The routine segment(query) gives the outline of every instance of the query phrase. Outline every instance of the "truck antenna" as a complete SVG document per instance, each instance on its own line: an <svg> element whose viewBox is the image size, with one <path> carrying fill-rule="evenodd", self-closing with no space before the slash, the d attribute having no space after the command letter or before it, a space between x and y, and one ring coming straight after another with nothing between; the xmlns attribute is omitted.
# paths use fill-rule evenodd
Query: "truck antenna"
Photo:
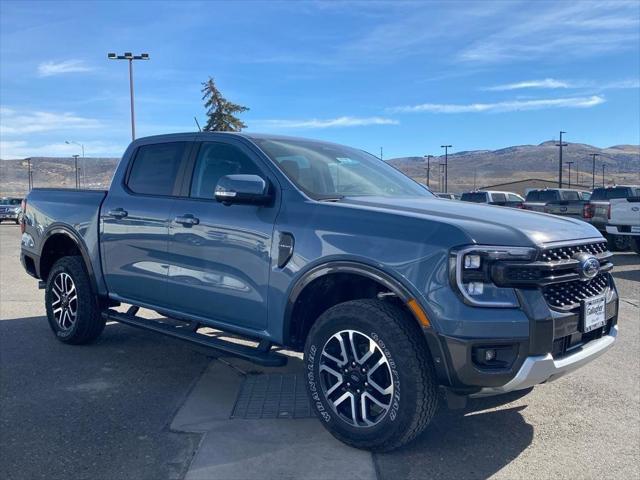
<svg viewBox="0 0 640 480"><path fill-rule="evenodd" d="M202 130L198 121L196 117L195 116L193 117L195 122L197 126L199 131L202 132Z"/></svg>

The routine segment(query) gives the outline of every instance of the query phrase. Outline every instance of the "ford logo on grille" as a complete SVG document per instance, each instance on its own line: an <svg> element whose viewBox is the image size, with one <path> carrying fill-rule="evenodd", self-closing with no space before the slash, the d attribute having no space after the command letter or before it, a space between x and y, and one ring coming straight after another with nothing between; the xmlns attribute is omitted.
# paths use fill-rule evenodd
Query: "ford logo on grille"
<svg viewBox="0 0 640 480"><path fill-rule="evenodd" d="M574 256L574 258L579 261L579 273L582 278L586 280L592 279L599 273L600 269L600 264L599 260L595 257L591 255L584 253L580 253Z"/></svg>

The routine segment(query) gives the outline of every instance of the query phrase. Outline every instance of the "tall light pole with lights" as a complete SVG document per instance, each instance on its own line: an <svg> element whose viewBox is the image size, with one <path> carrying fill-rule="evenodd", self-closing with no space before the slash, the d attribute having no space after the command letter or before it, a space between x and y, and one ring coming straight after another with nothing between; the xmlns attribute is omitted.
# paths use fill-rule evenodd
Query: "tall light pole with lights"
<svg viewBox="0 0 640 480"><path fill-rule="evenodd" d="M133 74L133 69L132 65L134 60L149 60L149 53L143 53L139 55L134 55L130 52L126 52L122 55L118 55L114 53L108 53L108 59L113 60L128 60L129 64L129 72L130 94L131 116L131 122L132 140L135 140L135 124L134 101Z"/></svg>
<svg viewBox="0 0 640 480"><path fill-rule="evenodd" d="M86 170L85 156L84 145L80 143L73 141L65 141L65 144L72 145L70 144L76 145L81 147L82 160L83 168L83 178ZM76 179L78 176L77 168L78 170L77 159L76 161L76 166L75 164L76 172Z"/></svg>

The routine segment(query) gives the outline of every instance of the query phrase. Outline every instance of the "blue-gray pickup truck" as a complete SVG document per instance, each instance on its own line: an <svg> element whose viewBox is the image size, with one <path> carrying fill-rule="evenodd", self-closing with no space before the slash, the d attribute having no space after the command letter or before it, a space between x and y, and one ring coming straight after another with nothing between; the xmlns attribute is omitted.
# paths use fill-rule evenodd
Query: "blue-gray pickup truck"
<svg viewBox="0 0 640 480"><path fill-rule="evenodd" d="M618 295L610 273L612 263L605 238L587 222L538 213L439 199L417 183L367 152L330 143L281 136L203 132L136 139L126 150L107 192L40 188L29 193L24 211L21 262L44 290L48 322L58 339L71 345L91 342L101 334L107 320L152 330L272 367L287 361L280 348L304 352L304 374L312 408L330 433L352 446L386 452L411 441L431 422L442 391L453 406L470 396L485 396L526 389L558 378L599 356L614 344L617 333ZM240 343L206 335L209 327L254 341ZM151 309L172 321L142 318L139 308Z"/></svg>

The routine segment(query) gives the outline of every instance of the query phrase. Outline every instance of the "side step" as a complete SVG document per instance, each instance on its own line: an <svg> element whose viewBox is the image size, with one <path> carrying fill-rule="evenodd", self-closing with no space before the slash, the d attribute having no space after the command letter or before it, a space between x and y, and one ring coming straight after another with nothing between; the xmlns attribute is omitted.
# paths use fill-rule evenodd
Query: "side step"
<svg viewBox="0 0 640 480"><path fill-rule="evenodd" d="M153 320L145 319L136 316L137 307L131 307L127 313L123 313L108 309L101 314L106 320L115 321L135 327L152 331L210 348L214 349L224 354L239 357L260 365L271 367L284 366L287 362L287 356L270 350L270 343L264 341L256 348L210 337L196 332L198 325L173 326Z"/></svg>

